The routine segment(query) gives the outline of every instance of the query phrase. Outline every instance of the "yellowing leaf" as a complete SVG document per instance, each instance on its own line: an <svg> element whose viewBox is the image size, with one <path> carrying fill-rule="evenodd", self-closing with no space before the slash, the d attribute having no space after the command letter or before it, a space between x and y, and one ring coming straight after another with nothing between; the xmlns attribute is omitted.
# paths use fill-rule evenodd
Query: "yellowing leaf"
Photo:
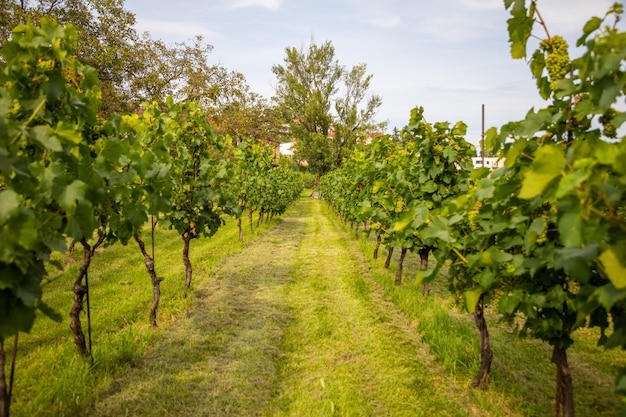
<svg viewBox="0 0 626 417"><path fill-rule="evenodd" d="M562 150L555 145L545 145L536 150L535 158L531 165L529 170L525 174L521 189L518 196L523 199L531 199L541 193L549 183L561 173L566 160Z"/></svg>
<svg viewBox="0 0 626 417"><path fill-rule="evenodd" d="M482 294L482 289L480 288L475 288L465 292L465 297L466 305L468 312L473 313L479 301Z"/></svg>
<svg viewBox="0 0 626 417"><path fill-rule="evenodd" d="M626 288L626 267L620 260L621 256L615 252L620 249L615 247L611 247L600 255L599 259L607 276L609 279L617 289L622 289Z"/></svg>
<svg viewBox="0 0 626 417"><path fill-rule="evenodd" d="M413 221L413 215L411 211L407 211L402 215L398 221L394 223L393 230L396 232L401 232L405 230Z"/></svg>

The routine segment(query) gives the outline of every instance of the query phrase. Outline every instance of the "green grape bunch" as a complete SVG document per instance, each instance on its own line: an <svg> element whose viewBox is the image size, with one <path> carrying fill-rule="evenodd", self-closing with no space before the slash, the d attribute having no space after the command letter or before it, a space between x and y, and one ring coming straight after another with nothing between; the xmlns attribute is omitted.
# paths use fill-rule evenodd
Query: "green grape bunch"
<svg viewBox="0 0 626 417"><path fill-rule="evenodd" d="M609 138L615 139L617 136L617 131L615 126L613 122L614 117L619 113L613 108L609 107L604 114L600 115L599 121L603 126L603 135Z"/></svg>
<svg viewBox="0 0 626 417"><path fill-rule="evenodd" d="M550 80L550 87L554 92L556 89L556 84L560 81L564 79L570 68L570 63L571 63L568 51L569 46L565 40L560 36L556 35L542 41L540 44L540 49L546 53L545 64Z"/></svg>

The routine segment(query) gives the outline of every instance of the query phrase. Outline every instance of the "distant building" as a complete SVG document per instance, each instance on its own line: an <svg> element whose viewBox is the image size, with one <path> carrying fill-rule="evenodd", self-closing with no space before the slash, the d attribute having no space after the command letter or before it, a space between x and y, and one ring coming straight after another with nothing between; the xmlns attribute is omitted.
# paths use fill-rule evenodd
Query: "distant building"
<svg viewBox="0 0 626 417"><path fill-rule="evenodd" d="M484 157L477 156L479 157L473 157L472 160L474 168L483 168L483 158L484 160L484 167L494 170L500 168L504 166L504 159L499 158L495 157Z"/></svg>
<svg viewBox="0 0 626 417"><path fill-rule="evenodd" d="M279 147L279 151L280 155L284 155L289 157L293 156L293 148L294 142L283 142L285 143L280 143Z"/></svg>

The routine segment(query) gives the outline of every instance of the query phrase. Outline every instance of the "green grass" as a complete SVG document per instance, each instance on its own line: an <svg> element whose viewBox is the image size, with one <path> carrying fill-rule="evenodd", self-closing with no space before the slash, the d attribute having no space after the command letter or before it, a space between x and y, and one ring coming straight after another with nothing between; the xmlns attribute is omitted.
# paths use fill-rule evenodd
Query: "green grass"
<svg viewBox="0 0 626 417"><path fill-rule="evenodd" d="M45 285L43 300L63 315L63 322L57 323L44 316L38 318L30 334L20 334L11 416L64 416L83 415L85 409L97 400L100 394L134 368L171 325L185 315L194 302L194 297L183 298L184 268L182 261L182 240L171 230L157 230L156 236L155 265L157 273L166 278L161 285L162 292L158 313L159 328L153 329L148 324L148 311L152 301L152 287L139 250L133 240L126 246L117 244L98 251L92 262L89 275L93 340L93 364L78 357L69 326L69 312L73 298L71 290L82 256L82 249L78 244L73 253L64 258L65 271L51 271L50 282ZM244 246L238 243L236 222L232 221L211 238L194 240L191 244L191 258L194 269L192 289L204 280L228 255L242 250ZM84 313L81 318L84 332L87 333L87 318ZM257 238L249 235L249 230L244 230L246 240ZM270 225L262 225L260 229L263 233ZM146 244L151 241L146 232Z"/></svg>
<svg viewBox="0 0 626 417"><path fill-rule="evenodd" d="M12 416L94 416L312 416L553 416L554 368L550 361L550 347L532 339L519 339L489 311L488 318L495 356L488 390L474 390L469 386L478 366L477 333L471 315L459 310L441 278L434 281L430 296L426 297L413 279L420 261L416 255L407 256L403 286L393 286L395 267L383 269L384 253L379 260L370 260L374 243L366 239L356 240L353 232L339 222L321 201L303 198L287 214L262 227L261 233L246 238L246 245L238 244L236 222L231 222L213 238L192 241L191 254L195 274L190 297L181 298L184 278L180 238L170 231L160 231L157 237L156 269L164 277L158 329L147 326L152 291L143 260L135 245L116 245L99 252L90 275L94 337L94 365L77 357L66 317L73 297L70 289L77 267L78 251L67 261L67 273L54 275L45 290L45 300L65 315L62 324L40 317L31 335L21 335ZM577 413L583 417L616 415L621 401L613 394L613 374L617 367L626 365L623 351L604 351L593 344L593 332L580 331L570 355Z"/></svg>
<svg viewBox="0 0 626 417"><path fill-rule="evenodd" d="M382 249L378 260L370 259L376 242L370 239L360 239L358 243L360 250L369 260L369 266L378 285L383 288L387 299L391 300L409 319L428 345L430 351L450 376L459 381L471 381L477 371L479 363L478 333L471 315L459 309L456 302L447 290L445 272L433 282L430 296L422 296L422 286L414 281L419 265L419 256L410 253L405 260L403 286L397 287L393 284L396 265L393 261L388 271L383 266L385 253ZM488 392L468 391L468 395L484 406L495 398L505 415L554 416L555 374L554 366L550 361L551 347L537 340L518 338L509 326L499 321L493 310L489 307L486 313L494 356ZM576 332L574 346L568 350L569 362L573 376L576 413L582 416L602 416L617 415L622 405L620 398L614 392L614 380L617 369L626 365L626 353L618 349L607 351L595 345L596 331L583 329ZM346 233L350 233L348 226L342 225Z"/></svg>

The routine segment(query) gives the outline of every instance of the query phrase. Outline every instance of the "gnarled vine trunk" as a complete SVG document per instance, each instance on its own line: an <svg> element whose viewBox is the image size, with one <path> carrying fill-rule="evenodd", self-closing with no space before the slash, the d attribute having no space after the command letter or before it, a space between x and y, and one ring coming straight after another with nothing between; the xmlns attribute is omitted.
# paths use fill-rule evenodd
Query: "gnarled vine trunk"
<svg viewBox="0 0 626 417"><path fill-rule="evenodd" d="M183 291L183 296L186 297L191 284L192 276L192 266L190 261L189 256L190 241L195 237L193 233L185 232L182 237L184 243L182 256L183 258L183 262L185 266L186 278Z"/></svg>
<svg viewBox="0 0 626 417"><path fill-rule="evenodd" d="M403 268L403 264L406 254L408 250L407 248L402 248L397 267L394 284L397 286L401 285L402 281Z"/></svg>
<svg viewBox="0 0 626 417"><path fill-rule="evenodd" d="M243 242L243 238L242 223L242 219L240 216L237 221L238 226L239 240L240 243Z"/></svg>
<svg viewBox="0 0 626 417"><path fill-rule="evenodd" d="M553 350L552 361L556 367L556 391L555 414L558 417L575 417L573 394L572 376L570 370L567 360L567 355L566 348L560 348L554 345Z"/></svg>
<svg viewBox="0 0 626 417"><path fill-rule="evenodd" d="M420 269L425 270L429 269L428 268L428 260L430 251L430 247L424 247L419 250L420 262ZM429 283L425 283L423 287L423 294L427 296L430 292L430 285Z"/></svg>
<svg viewBox="0 0 626 417"><path fill-rule="evenodd" d="M484 315L484 305L483 294L481 296L473 314L475 322L480 334L480 365L477 374L472 383L472 387L484 389L487 388L490 369L493 357L493 353L490 344L490 339L487 324Z"/></svg>
<svg viewBox="0 0 626 417"><path fill-rule="evenodd" d="M376 245L373 254L373 259L377 259L378 258L378 254L382 239L382 235L378 234L376 240Z"/></svg>
<svg viewBox="0 0 626 417"><path fill-rule="evenodd" d="M84 308L84 298L89 296L89 290L87 278L90 265L96 249L104 243L105 235L101 234L92 248L84 238L79 241L83 249L83 257L82 264L73 285L74 301L70 313L70 327L72 331L75 344L79 355L83 357L89 357L91 354L91 346L87 346L85 335L83 331L80 315Z"/></svg>
<svg viewBox="0 0 626 417"><path fill-rule="evenodd" d="M248 211L248 218L249 222L250 232L253 233L253 211L251 207Z"/></svg>
<svg viewBox="0 0 626 417"><path fill-rule="evenodd" d="M4 346L4 339L0 338L0 417L9 417L10 403L7 386L6 379L5 366L6 364Z"/></svg>
<svg viewBox="0 0 626 417"><path fill-rule="evenodd" d="M388 269L390 265L394 250L394 247L390 247L388 251L387 257L384 266L384 268Z"/></svg>
<svg viewBox="0 0 626 417"><path fill-rule="evenodd" d="M157 311L160 298L160 284L164 279L163 277L159 277L156 275L153 258L148 254L145 248L145 244L138 235L134 235L134 238L138 245L144 257L145 261L145 265L147 269L150 276L153 289L153 302L150 309L149 318L150 323L153 327L157 325Z"/></svg>

